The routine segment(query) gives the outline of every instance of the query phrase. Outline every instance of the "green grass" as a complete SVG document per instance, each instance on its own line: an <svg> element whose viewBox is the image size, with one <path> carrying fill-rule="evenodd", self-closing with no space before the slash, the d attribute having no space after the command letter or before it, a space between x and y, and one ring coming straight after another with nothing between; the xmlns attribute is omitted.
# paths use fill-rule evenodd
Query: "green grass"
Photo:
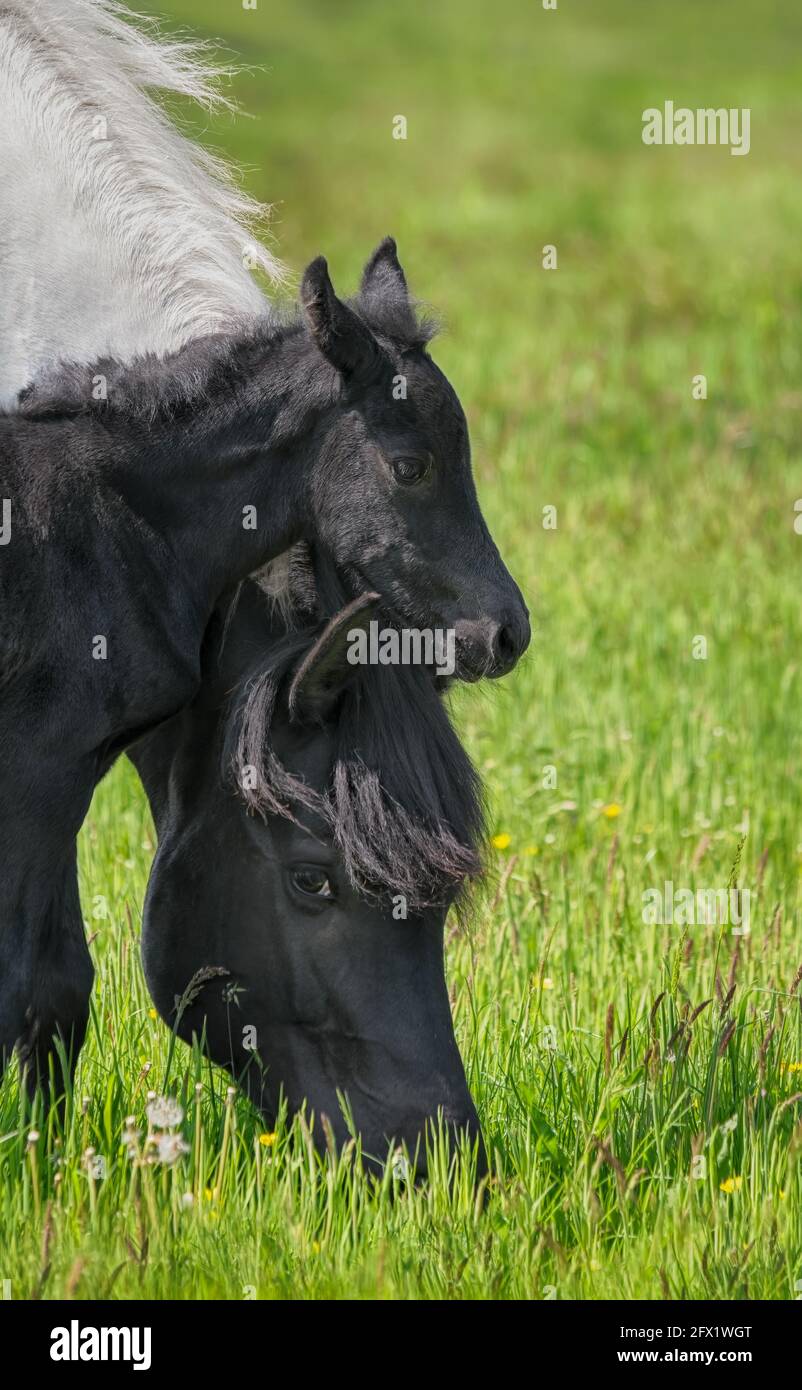
<svg viewBox="0 0 802 1390"><path fill-rule="evenodd" d="M260 1122L243 1100L226 1098L227 1078L178 1045L167 1089L184 1099L189 1154L171 1169L132 1162L120 1142L127 1114L142 1123L146 1091L163 1089L170 1033L150 1016L136 946L154 832L132 770L121 762L99 790L81 840L82 893L98 975L90 1030L64 1135L56 1118L24 1117L13 1077L0 1092L0 1273L17 1297L323 1297L792 1299L802 1284L802 1040L800 898L802 859L802 538L793 531L800 467L802 236L802 17L780 3L561 0L555 14L528 0L368 3L346 0L272 0L253 12L192 0L163 0L174 19L218 36L252 65L236 89L252 120L214 120L207 137L248 165L248 185L277 204L275 231L294 272L321 249L347 291L372 245L392 230L416 291L441 311L448 329L434 348L469 412L481 498L489 523L534 612L533 648L511 680L458 695L458 718L490 788L494 833L511 841L489 851L494 875L470 930L449 933L447 965L458 1034L493 1161L489 1200L477 1203L466 1174L412 1191L389 1175L382 1188L357 1175L352 1155L318 1163L299 1124L262 1146ZM642 892L655 886L726 887L744 835L738 882L751 893L751 935L643 925ZM751 106L753 150L644 148L640 112L669 98L693 106ZM88 1146L106 1159L106 1179L90 1181L82 1160ZM543 244L558 245L559 270L541 269ZM408 116L408 141L391 140L393 115ZM692 400L691 378L707 375L708 400ZM540 525L547 505L557 507L557 530ZM707 638L707 659L691 655L698 635Z"/></svg>

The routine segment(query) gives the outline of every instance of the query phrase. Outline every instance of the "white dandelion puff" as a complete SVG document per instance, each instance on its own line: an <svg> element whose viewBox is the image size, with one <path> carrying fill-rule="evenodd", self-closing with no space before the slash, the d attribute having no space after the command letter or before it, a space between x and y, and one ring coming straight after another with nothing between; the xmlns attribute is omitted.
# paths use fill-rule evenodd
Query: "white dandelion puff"
<svg viewBox="0 0 802 1390"><path fill-rule="evenodd" d="M146 1112L149 1123L152 1129L168 1130L176 1127L183 1121L184 1113L182 1108L175 1098L155 1096L149 1102L146 1108Z"/></svg>

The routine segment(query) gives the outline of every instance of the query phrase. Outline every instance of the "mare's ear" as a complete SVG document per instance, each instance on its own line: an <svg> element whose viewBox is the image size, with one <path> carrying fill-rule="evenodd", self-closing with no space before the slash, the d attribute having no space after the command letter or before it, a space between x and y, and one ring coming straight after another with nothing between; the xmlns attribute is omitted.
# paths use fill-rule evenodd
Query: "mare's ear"
<svg viewBox="0 0 802 1390"><path fill-rule="evenodd" d="M326 259L319 255L307 268L302 279L300 295L304 316L314 341L327 360L347 378L374 375L383 355L380 345L367 325L345 304L336 295L329 276Z"/></svg>
<svg viewBox="0 0 802 1390"><path fill-rule="evenodd" d="M302 723L324 720L356 673L358 668L353 656L357 648L354 635L365 633L371 620L375 618L380 608L380 596L375 593L366 593L357 597L331 618L294 673L289 687L288 706L291 720Z"/></svg>

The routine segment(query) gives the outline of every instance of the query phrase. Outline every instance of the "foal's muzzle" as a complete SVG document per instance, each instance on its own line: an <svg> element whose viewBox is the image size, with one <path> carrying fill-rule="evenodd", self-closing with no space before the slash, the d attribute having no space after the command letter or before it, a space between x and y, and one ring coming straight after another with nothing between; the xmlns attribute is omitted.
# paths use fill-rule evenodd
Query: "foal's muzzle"
<svg viewBox="0 0 802 1390"><path fill-rule="evenodd" d="M457 673L463 680L474 681L484 678L496 679L511 671L529 645L531 632L527 609L522 604L519 609L510 609L497 619L458 620L455 626L457 661Z"/></svg>

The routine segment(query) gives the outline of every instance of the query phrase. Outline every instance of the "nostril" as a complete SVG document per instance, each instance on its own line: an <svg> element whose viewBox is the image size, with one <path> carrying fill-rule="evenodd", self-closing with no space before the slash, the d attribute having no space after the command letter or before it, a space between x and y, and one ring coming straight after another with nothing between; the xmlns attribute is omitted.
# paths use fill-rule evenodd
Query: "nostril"
<svg viewBox="0 0 802 1390"><path fill-rule="evenodd" d="M494 640L494 654L497 664L505 666L514 662L518 653L518 647L513 630L508 624L502 624L497 631Z"/></svg>
<svg viewBox="0 0 802 1390"><path fill-rule="evenodd" d="M516 612L507 610L506 616L500 621L489 617L478 620L458 620L455 627L459 657L460 676L464 679L494 678L505 675L512 669L528 645L529 637L529 627L525 609L523 623Z"/></svg>

